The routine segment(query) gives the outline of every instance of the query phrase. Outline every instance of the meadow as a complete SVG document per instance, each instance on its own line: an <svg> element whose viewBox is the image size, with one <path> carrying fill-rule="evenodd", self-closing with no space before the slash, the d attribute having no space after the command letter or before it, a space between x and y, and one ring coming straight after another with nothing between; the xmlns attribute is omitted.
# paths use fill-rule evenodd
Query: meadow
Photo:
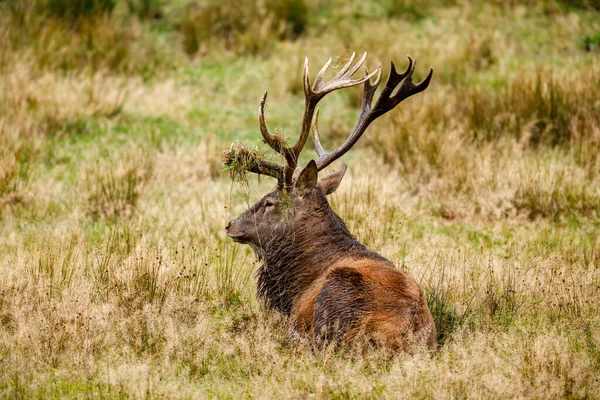
<svg viewBox="0 0 600 400"><path fill-rule="evenodd" d="M232 1L88 0L0 0L0 398L600 398L600 41L600 4L596 1L386 0L378 1L268 0L234 8ZM329 202L360 241L414 276L425 292L438 332L439 351L435 354L394 354L375 348L314 349L309 340L292 336L285 319L257 300L254 273L259 265L249 247L235 244L225 235L224 226L275 185L270 178L231 182L221 156L236 141L263 149L255 113L264 90L269 90L267 124L287 138L296 138L304 104L301 75L304 57L309 56L313 75L332 56L332 77L353 52L369 51L367 65L372 70L382 61L385 79L391 58L404 70L407 54L418 60L415 81L434 68L432 85L374 123L343 161L349 165L347 176ZM319 127L326 150L342 143L359 116L361 90L353 89L332 93L320 105ZM305 150L303 164L316 156L312 148Z"/></svg>

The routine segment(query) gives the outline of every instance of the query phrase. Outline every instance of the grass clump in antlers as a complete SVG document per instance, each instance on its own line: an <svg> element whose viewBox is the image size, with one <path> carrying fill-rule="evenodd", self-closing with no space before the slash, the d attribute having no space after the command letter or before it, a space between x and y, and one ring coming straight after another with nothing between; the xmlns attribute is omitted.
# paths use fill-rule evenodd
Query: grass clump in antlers
<svg viewBox="0 0 600 400"><path fill-rule="evenodd" d="M249 171L256 168L260 162L266 160L265 152L262 150L257 148L249 149L242 144L235 142L226 153L225 151L222 156L225 166L222 171L227 174L230 180L235 183L247 183L247 175Z"/></svg>

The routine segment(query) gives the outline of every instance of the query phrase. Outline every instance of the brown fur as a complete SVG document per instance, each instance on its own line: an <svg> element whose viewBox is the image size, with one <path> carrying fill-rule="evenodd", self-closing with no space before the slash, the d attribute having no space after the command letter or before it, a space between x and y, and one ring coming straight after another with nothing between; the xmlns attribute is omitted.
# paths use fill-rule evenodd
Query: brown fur
<svg viewBox="0 0 600 400"><path fill-rule="evenodd" d="M419 348L432 350L436 348L435 326L419 285L406 272L396 269L390 261L367 249L352 236L341 218L333 212L325 196L337 188L344 174L338 172L317 182L316 167L309 164L297 179L293 191L287 195L278 189L270 193L226 227L228 235L238 242L250 244L263 263L258 271L258 292L268 305L288 316L296 329L312 336L318 344L333 341L345 344L362 334L381 346L410 351Z"/></svg>
<svg viewBox="0 0 600 400"><path fill-rule="evenodd" d="M328 283L336 272L351 271L361 276L363 285L355 295L369 300L364 306L361 317L346 328L344 341L351 341L361 334L367 334L386 347L409 350L415 347L434 349L436 344L436 335L434 323L419 286L409 275L402 271L392 268L388 264L370 260L342 259L334 264L317 279L308 288L294 303L291 314L291 318L297 330L316 336L315 327L315 303L324 286Z"/></svg>

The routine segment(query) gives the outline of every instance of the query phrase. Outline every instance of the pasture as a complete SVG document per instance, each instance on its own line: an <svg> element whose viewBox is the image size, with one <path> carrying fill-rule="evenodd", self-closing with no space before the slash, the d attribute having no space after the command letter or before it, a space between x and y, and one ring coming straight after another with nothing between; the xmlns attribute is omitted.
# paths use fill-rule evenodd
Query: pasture
<svg viewBox="0 0 600 400"><path fill-rule="evenodd" d="M104 0L76 2L70 0L0 1L0 398L600 398L600 28L600 4L596 1L389 0L378 2L303 0L272 0L239 8L213 1ZM355 149L331 167L350 166L341 187L329 198L332 206L360 241L411 274L423 288L438 331L439 350L434 356L393 354L380 349L359 348L314 350L308 340L291 335L286 320L257 300L255 272L259 264L250 248L227 239L223 227L275 186L270 178L229 179L221 156L236 141L267 150L260 137L256 112L264 90L270 91L266 115L269 128L293 139L298 135L303 111L302 66L308 55L312 76L332 56L331 78L353 52L367 51L370 71L381 61L386 79L390 58L404 71L407 54L418 60L414 81L423 79L431 66L434 70L431 86L373 123ZM355 88L330 94L320 105L319 127L324 148L335 149L346 137L358 118L362 90ZM309 143L301 161L304 165L316 154Z"/></svg>

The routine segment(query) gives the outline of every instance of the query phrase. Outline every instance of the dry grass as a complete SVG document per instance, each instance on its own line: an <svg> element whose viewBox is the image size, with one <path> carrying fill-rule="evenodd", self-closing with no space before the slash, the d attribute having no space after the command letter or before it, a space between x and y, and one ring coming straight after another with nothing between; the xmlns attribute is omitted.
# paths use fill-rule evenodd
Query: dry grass
<svg viewBox="0 0 600 400"><path fill-rule="evenodd" d="M181 41L172 49L179 68L148 75L141 68L107 67L110 58L99 57L99 67L78 64L69 50L47 63L39 63L45 53L34 44L0 48L3 62L0 82L0 398L100 397L233 398L247 397L388 398L600 398L600 309L600 107L598 54L581 47L581 38L592 37L600 30L599 14L553 2L512 2L501 6L487 2L436 2L416 10L413 2L391 2L369 8L353 1L333 9L318 1L319 17L296 42L269 43L270 58L237 57L217 46L191 62L185 58ZM339 67L349 49L370 49L369 66L393 57L402 66L404 53L418 58L417 75L434 66L433 86L375 123L356 150L348 154L349 172L330 202L361 241L411 273L423 286L436 321L441 346L435 357L393 355L371 348L315 351L305 339L294 336L281 316L264 308L255 295L256 260L250 250L225 238L224 224L275 185L270 179L233 186L222 171L221 155L234 140L260 146L256 111L263 89L270 89L266 124L285 139L297 134L303 102L300 80L303 56L310 55L313 74L333 54ZM320 131L327 149L339 144L355 121L360 93L335 93L321 105ZM146 37L160 48L164 35ZM138 42L134 51L145 55L149 48ZM151 22L135 21L142 33ZM336 21L326 33L323 21ZM394 17L399 9L411 15ZM56 67L67 59L69 68Z"/></svg>
<svg viewBox="0 0 600 400"><path fill-rule="evenodd" d="M276 40L296 38L306 30L309 14L308 6L306 0L269 0L262 2L248 2L245 7L235 7L233 2L226 2L209 0L200 5L196 3L191 3L186 6L185 12L179 24L179 28L183 36L183 48L188 55L192 56L198 53L206 54L212 46L223 47L228 50L243 54L257 54L266 55L271 51Z"/></svg>
<svg viewBox="0 0 600 400"><path fill-rule="evenodd" d="M64 72L86 68L95 71L108 71L129 74L154 75L156 71L169 66L171 58L162 56L167 49L160 41L153 40L145 25L131 15L137 13L139 3L146 2L150 7L153 0L82 0L8 0L0 4L0 37L4 38L0 53L0 67L10 66L15 53L26 53L33 62L41 69L57 70ZM134 7L125 7L126 3Z"/></svg>
<svg viewBox="0 0 600 400"><path fill-rule="evenodd" d="M107 160L99 161L87 168L83 180L84 192L88 192L86 209L89 215L93 218L129 218L133 213L144 188L152 173L152 159L143 153L139 154L128 154L115 156L118 162Z"/></svg>

